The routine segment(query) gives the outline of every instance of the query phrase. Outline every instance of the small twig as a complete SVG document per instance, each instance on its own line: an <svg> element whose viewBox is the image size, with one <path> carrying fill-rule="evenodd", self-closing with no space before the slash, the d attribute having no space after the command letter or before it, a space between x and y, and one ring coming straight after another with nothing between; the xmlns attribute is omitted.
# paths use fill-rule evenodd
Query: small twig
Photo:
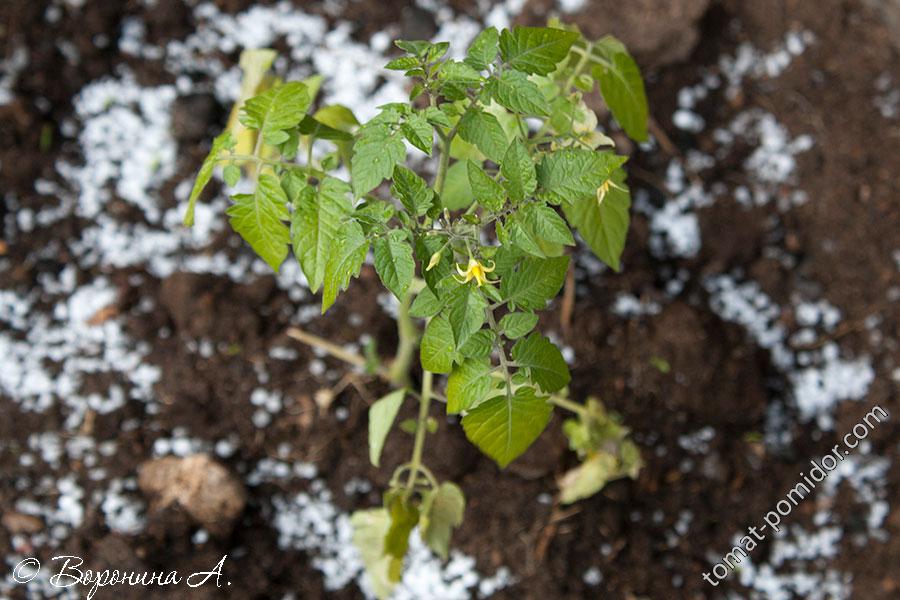
<svg viewBox="0 0 900 600"><path fill-rule="evenodd" d="M564 336L568 337L569 332L571 327L571 323L574 310L576 286L574 264L570 263L566 278L565 285L562 298L560 314L560 323Z"/></svg>

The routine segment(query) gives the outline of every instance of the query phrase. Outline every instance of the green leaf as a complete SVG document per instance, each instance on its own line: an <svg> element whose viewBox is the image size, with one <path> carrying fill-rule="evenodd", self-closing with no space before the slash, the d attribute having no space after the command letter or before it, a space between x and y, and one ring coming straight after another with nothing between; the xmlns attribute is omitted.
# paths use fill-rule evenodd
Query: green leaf
<svg viewBox="0 0 900 600"><path fill-rule="evenodd" d="M506 194L503 186L490 176L477 164L469 159L467 166L468 179L470 184L472 193L477 201L488 210L495 211L501 210L506 201Z"/></svg>
<svg viewBox="0 0 900 600"><path fill-rule="evenodd" d="M473 191L470 185L467 168L467 161L459 161L452 164L447 171L445 177L443 193L440 198L442 207L452 211L467 208L472 204L473 198Z"/></svg>
<svg viewBox="0 0 900 600"><path fill-rule="evenodd" d="M395 129L400 114L385 109L381 114L364 126L360 131L353 147L353 154L351 160L351 175L354 194L358 197L367 193L376 187L385 179L391 177L395 165L406 157L406 147L401 138L399 128Z"/></svg>
<svg viewBox="0 0 900 600"><path fill-rule="evenodd" d="M467 51L467 55L464 62L477 71L483 71L495 60L498 50L499 32L494 26L483 30L475 37Z"/></svg>
<svg viewBox="0 0 900 600"><path fill-rule="evenodd" d="M528 115L545 116L549 115L547 101L536 84L529 80L527 74L514 70L506 70L499 77L491 82L491 90L493 98L501 105L514 112Z"/></svg>
<svg viewBox="0 0 900 600"><path fill-rule="evenodd" d="M535 191L537 184L535 166L526 148L517 138L509 146L500 164L500 173L505 179L504 185L511 199L515 202L521 202Z"/></svg>
<svg viewBox="0 0 900 600"><path fill-rule="evenodd" d="M407 56L405 57L400 57L392 60L386 64L384 68L390 70L397 70L404 71L419 66L420 62L416 58Z"/></svg>
<svg viewBox="0 0 900 600"><path fill-rule="evenodd" d="M300 123L298 127L299 133L303 135L308 135L314 138L323 140L347 142L352 140L352 135L347 132L328 125L307 114ZM337 107L328 107L332 109Z"/></svg>
<svg viewBox="0 0 900 600"><path fill-rule="evenodd" d="M434 193L423 179L406 167L398 165L394 167L391 193L398 198L410 214L414 216L421 216L427 213L433 202Z"/></svg>
<svg viewBox="0 0 900 600"><path fill-rule="evenodd" d="M546 392L555 392L566 386L571 379L569 370L560 351L549 339L537 332L534 332L526 338L519 340L513 347L511 353L518 366L527 369L530 374L530 378Z"/></svg>
<svg viewBox="0 0 900 600"><path fill-rule="evenodd" d="M326 266L330 255L333 251L344 218L351 213L352 207L348 196L350 189L346 183L335 178L326 176L319 185L317 190L308 185L309 193L299 193L292 216L291 236L294 253L302 268L312 292L317 292L324 281Z"/></svg>
<svg viewBox="0 0 900 600"><path fill-rule="evenodd" d="M326 263L322 303L322 310L323 314L332 306L339 292L346 289L349 284L351 277L358 277L362 265L365 260L369 247L369 243L365 236L360 224L355 221L349 221L342 224L335 246Z"/></svg>
<svg viewBox="0 0 900 600"><path fill-rule="evenodd" d="M380 458L386 438L401 407L405 394L405 390L401 389L394 391L379 399L370 407L368 415L369 419L368 427L369 439L369 455L371 464L376 467L380 467Z"/></svg>
<svg viewBox="0 0 900 600"><path fill-rule="evenodd" d="M517 215L519 221L534 237L547 242L572 246L575 242L568 226L555 210L543 204L533 203L522 208Z"/></svg>
<svg viewBox="0 0 900 600"><path fill-rule="evenodd" d="M289 82L272 87L261 94L246 101L241 109L240 120L243 125L249 128L258 130L265 138L274 133L295 127L300 123L310 105L311 100L306 86L299 82Z"/></svg>
<svg viewBox="0 0 900 600"><path fill-rule="evenodd" d="M241 171L239 167L233 164L230 164L223 168L223 177L226 184L230 187L235 187L240 180L241 175Z"/></svg>
<svg viewBox="0 0 900 600"><path fill-rule="evenodd" d="M387 600L396 584L391 581L389 573L392 561L391 557L386 555L384 549L384 541L390 526L391 521L390 516L384 508L355 511L351 517L351 524L353 531L352 541L359 552L371 587L376 597L380 600Z"/></svg>
<svg viewBox="0 0 900 600"><path fill-rule="evenodd" d="M375 268L383 284L399 299L403 298L414 276L415 270L415 264L412 252L412 248L406 239L403 231L393 230L387 235L376 239L374 245L374 258Z"/></svg>
<svg viewBox="0 0 900 600"><path fill-rule="evenodd" d="M517 270L505 277L501 281L501 295L516 306L529 310L543 309L548 301L555 297L559 292L565 280L569 262L568 256L550 258L528 258L521 261Z"/></svg>
<svg viewBox="0 0 900 600"><path fill-rule="evenodd" d="M416 237L415 246L416 257L422 266L422 275L431 291L437 295L441 295L440 282L450 276L453 268L452 251L445 249L441 254L437 264L431 270L426 270L433 255L443 249L447 239L442 236L429 236L421 235Z"/></svg>
<svg viewBox="0 0 900 600"><path fill-rule="evenodd" d="M500 320L499 324L504 335L509 339L517 339L529 333L536 325L538 321L538 316L533 313L512 312L507 314Z"/></svg>
<svg viewBox="0 0 900 600"><path fill-rule="evenodd" d="M219 155L223 150L233 148L235 144L234 138L230 131L225 131L215 138L212 144L210 152L204 160L194 183L189 199L188 205L183 222L185 226L189 227L193 225L194 221L194 215L196 202L202 192L211 179Z"/></svg>
<svg viewBox="0 0 900 600"><path fill-rule="evenodd" d="M442 82L452 84L464 88L475 86L481 82L482 77L478 70L464 62L455 61L451 60L444 63L441 67L439 77Z"/></svg>
<svg viewBox="0 0 900 600"><path fill-rule="evenodd" d="M432 44L428 41L418 40L411 41L405 40L396 40L394 43L397 47L414 56L424 58L427 52L432 48Z"/></svg>
<svg viewBox="0 0 900 600"><path fill-rule="evenodd" d="M468 340L458 348L461 355L466 358L480 359L489 357L493 348L494 336L493 332L489 329L481 329L470 336Z"/></svg>
<svg viewBox="0 0 900 600"><path fill-rule="evenodd" d="M417 294L409 309L409 316L416 318L429 318L438 314L444 306L441 300L437 298L430 288L426 286Z"/></svg>
<svg viewBox="0 0 900 600"><path fill-rule="evenodd" d="M505 395L492 398L480 404L463 417L462 424L468 439L503 468L520 455L533 443L545 428L552 412L552 408L545 398L537 396L534 389L529 387L519 387L512 398Z"/></svg>
<svg viewBox="0 0 900 600"><path fill-rule="evenodd" d="M423 369L436 373L449 373L452 369L454 359L457 355L456 344L450 324L444 317L439 316L430 320L425 328L420 347L420 358Z"/></svg>
<svg viewBox="0 0 900 600"><path fill-rule="evenodd" d="M436 553L443 559L447 558L452 530L462 524L464 516L465 504L465 498L460 488L451 482L442 482L438 488L428 493L423 500L420 527L423 541Z"/></svg>
<svg viewBox="0 0 900 600"><path fill-rule="evenodd" d="M290 238L289 228L282 222L289 218L287 207L287 197L277 178L269 174L261 174L254 194L238 194L232 197L234 203L226 211L233 229L243 237L260 257L276 272L287 255Z"/></svg>
<svg viewBox="0 0 900 600"><path fill-rule="evenodd" d="M559 482L561 494L560 499L561 504L570 504L584 498L590 497L600 491L613 476L615 472L617 462L615 457L606 453L594 453L578 466L566 472Z"/></svg>
<svg viewBox="0 0 900 600"><path fill-rule="evenodd" d="M584 149L565 149L545 155L538 167L537 174L541 189L538 196L554 204L573 203L586 198L596 198L597 190L628 158L605 151L597 152Z"/></svg>
<svg viewBox="0 0 900 600"><path fill-rule="evenodd" d="M433 128L426 118L415 113L412 113L407 116L405 121L401 126L404 135L410 143L430 156L433 148Z"/></svg>
<svg viewBox="0 0 900 600"><path fill-rule="evenodd" d="M476 108L472 108L464 114L459 123L458 133L463 140L474 145L489 159L495 162L500 163L503 156L508 149L509 143L503 128L495 116Z"/></svg>
<svg viewBox="0 0 900 600"><path fill-rule="evenodd" d="M531 74L547 75L555 70L558 63L567 57L572 44L580 37L578 33L559 29L538 27L517 27L512 30L504 30L501 34L499 43L501 55L504 61L516 69Z"/></svg>
<svg viewBox="0 0 900 600"><path fill-rule="evenodd" d="M438 108L433 106L429 106L423 110L422 114L428 122L435 126L438 126L450 129L452 125L447 115L443 111Z"/></svg>
<svg viewBox="0 0 900 600"><path fill-rule="evenodd" d="M580 198L570 205L563 205L564 213L570 225L577 229L597 257L616 271L621 270L620 259L625 243L630 221L629 209L631 203L630 194L624 182L624 173L618 170L611 180L622 189L610 186L602 202L598 202L597 196Z"/></svg>
<svg viewBox="0 0 900 600"><path fill-rule="evenodd" d="M483 401L490 392L492 386L491 367L490 362L486 359L467 359L453 369L448 379L446 388L447 402L447 414L457 414L467 410Z"/></svg>
<svg viewBox="0 0 900 600"><path fill-rule="evenodd" d="M457 347L465 343L472 334L481 328L485 320L485 310L487 306L487 302L476 286L466 284L456 286L448 298L445 314L450 324Z"/></svg>
<svg viewBox="0 0 900 600"><path fill-rule="evenodd" d="M601 55L604 60L593 64L592 74L598 82L602 96L616 119L630 137L638 141L647 141L648 105L644 85L639 68L622 43L612 36L606 36L594 44L593 50Z"/></svg>

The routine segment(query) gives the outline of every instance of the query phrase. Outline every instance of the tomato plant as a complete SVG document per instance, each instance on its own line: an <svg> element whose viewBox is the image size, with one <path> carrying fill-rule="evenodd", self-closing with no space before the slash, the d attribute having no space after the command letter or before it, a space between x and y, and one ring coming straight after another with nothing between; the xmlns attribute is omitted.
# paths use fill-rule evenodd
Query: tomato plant
<svg viewBox="0 0 900 600"><path fill-rule="evenodd" d="M369 365L397 388L369 408L370 460L379 467L382 448L404 400L418 401L418 419L400 427L415 437L411 459L396 468L382 507L354 513L355 537L377 594L385 597L399 578L411 531L417 526L424 542L443 557L447 554L451 533L462 521L466 499L457 484L438 481L423 462L425 441L438 427L428 414L432 400L444 402L447 414L460 415L466 437L502 468L523 453L545 429L555 405L574 413L563 429L582 462L561 479L561 502L572 502L596 493L611 478L636 475L641 459L624 426L594 399L579 404L565 395L571 375L559 347L537 330L538 314L561 291L570 264L565 248L574 246L576 230L601 261L618 271L629 222L630 196L622 167L627 158L615 153L613 140L597 130L597 117L582 98L596 88L625 133L639 142L647 138L647 104L639 69L620 42L609 36L590 42L575 30L556 23L546 28L485 29L474 39L463 60L449 59L447 43L396 41L403 54L385 66L405 73L412 83L408 103L387 103L373 119L361 124L346 106L328 105L311 112L322 79L284 83L267 74L275 55L271 50L248 51L241 57L246 79L230 125L213 143L191 193L185 223L191 225L195 203L219 165L229 187L246 178L253 183L253 193L233 193L227 213L232 227L276 272L292 249L312 292L321 290L323 314L360 271L371 250L379 279L398 300L398 353L390 365ZM432 158L431 182L407 165L410 147ZM309 334L297 332L298 337L359 365L366 362ZM419 390L411 387L416 347L421 367ZM435 373L448 375L442 391L435 388Z"/></svg>

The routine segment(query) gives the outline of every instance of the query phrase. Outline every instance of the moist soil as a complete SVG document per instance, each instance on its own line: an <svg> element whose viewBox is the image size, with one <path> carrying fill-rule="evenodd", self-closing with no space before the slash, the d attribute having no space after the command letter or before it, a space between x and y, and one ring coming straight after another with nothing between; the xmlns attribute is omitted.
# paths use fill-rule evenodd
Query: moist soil
<svg viewBox="0 0 900 600"><path fill-rule="evenodd" d="M862 2L728 1L713 3L700 23L699 42L688 59L650 72L648 91L652 111L674 148L634 154L632 183L657 198L671 154L712 147L708 132L746 106L761 106L777 115L792 134L813 133L817 143L799 158L799 186L812 200L773 221L771 207L748 209L723 201L700 211L703 246L698 257L664 262L650 254L648 219L635 214L620 274L576 272L579 290L570 319L563 323L558 301L541 323L574 350L572 396L600 396L632 429L647 463L637 479L612 482L599 495L568 508L536 501L576 459L566 448L559 413L536 445L503 472L466 442L460 427L433 412L442 426L426 447L426 460L438 477L459 481L468 499L465 522L452 544L475 558L482 574L509 565L519 583L492 596L501 599L624 599L714 598L724 589L742 590L732 576L715 591L699 577L730 546L734 534L757 522L796 480L799 468L834 445L837 435L812 435L812 427L794 426L791 451L776 455L759 441L768 403L784 389L782 377L742 328L722 321L710 309L702 275L741 270L784 306L798 285L818 281L817 293L841 308L847 326L835 334L844 349L867 351L865 318L877 313L884 338L898 339L898 306L885 301L899 277L890 255L900 245L896 177L900 167L900 134L874 115L874 74L887 72L900 81L897 56L884 25ZM109 476L129 476L150 456L153 439L180 426L193 437L214 440L236 433L238 449L229 464L252 464L288 443L292 459L314 462L332 490L357 477L373 482L373 491L334 498L346 511L377 504L391 469L373 469L367 459L366 408L387 389L377 381L356 377L322 410L314 400L321 386L305 366L315 355L287 337L283 309L292 301L266 277L251 286L208 275L177 274L162 280L147 276L133 286L128 269L109 274L121 291L116 311L129 316L141 298L155 299L153 312L128 317L128 334L153 346L148 360L163 370L156 392L163 406L151 429L119 430L127 410L95 419L93 436L120 441ZM76 91L120 63L114 44L98 49L95 35L117 36L125 16L142 16L154 43L192 31L191 14L180 1L160 0L152 11L139 2L87 2L80 22L45 23L43 2L6 0L0 11L6 50L23 43L32 51L30 66L16 84L17 101L0 108L0 151L4 192L14 192L26 206L41 207L32 182L53 175L55 160L69 149L58 132ZM232 533L197 546L190 541L196 527L177 507L151 515L144 533L131 537L109 532L101 514L91 513L60 550L86 558L88 565L138 571L205 570L229 552L228 589L117 589L119 598L279 598L291 591L300 599L362 597L355 586L327 593L308 555L281 549L263 511L269 496L294 491L293 484L251 487L248 508ZM699 109L709 125L703 134L687 134L671 126L677 89L697 81L698 70L744 40L765 49L795 26L813 30L817 40L774 84L749 81L738 99L703 103ZM368 330L386 355L395 347L393 324L374 300L380 289L374 273L367 267L327 317L309 324L310 331L337 342L353 342ZM854 599L900 598L900 508L895 504L886 521L887 539L858 549L846 539L836 565L853 576ZM22 291L34 286L40 273L57 273L71 257L34 258L53 237L82 226L74 216L51 231L38 231L6 249L17 266L5 287ZM269 388L282 391L287 406L264 436L251 422L254 367L274 344L298 350L298 361L268 361ZM401 18L403 29L431 34L430 15L382 1L349 2L343 18L358 23L361 40ZM177 132L185 175L198 165L208 133L222 126L228 110L209 99L194 107ZM884 369L897 361L896 341L873 358L878 375L866 402L840 405L834 432L847 431L874 403L900 415L900 401ZM626 320L608 311L618 292L634 293L648 300L663 297L665 270L690 272L688 288L656 314ZM60 416L18 414L0 421L0 437L7 448L23 447L30 430L62 425ZM883 425L870 437L874 453L895 459L887 477L891 499L898 499L897 421ZM678 437L705 427L717 431L706 455L693 456L679 447ZM240 350L204 358L186 350L187 339L208 339ZM399 464L410 452L409 436L393 435L388 442L382 464ZM128 59L142 84L166 80L161 69ZM688 533L672 542L667 538L683 510L694 514ZM56 48L58 38L75 44L83 60L71 65ZM774 242L797 260L791 269L762 251ZM2 479L0 507L11 507L17 495L11 481ZM582 574L596 565L604 577L598 587L586 585ZM19 469L16 455L4 451L0 470L12 473ZM841 495L833 510L847 516L859 508ZM223 11L246 9L246 0L219 0ZM814 503L806 503L792 516L799 524L809 517ZM653 357L664 357L672 367L667 374L652 366ZM719 178L738 165L718 164L708 177ZM0 527L0 548L10 548L12 536ZM761 564L770 548L764 542L753 558ZM50 143L41 143L41 130L54 132ZM781 318L789 328L794 317L788 310Z"/></svg>

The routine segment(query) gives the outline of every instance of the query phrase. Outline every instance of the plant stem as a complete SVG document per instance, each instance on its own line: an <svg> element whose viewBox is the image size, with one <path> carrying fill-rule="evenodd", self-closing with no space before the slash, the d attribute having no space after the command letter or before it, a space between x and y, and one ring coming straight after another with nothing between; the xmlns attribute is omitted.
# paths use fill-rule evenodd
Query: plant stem
<svg viewBox="0 0 900 600"><path fill-rule="evenodd" d="M419 331L409 314L409 309L415 294L411 289L404 296L399 305L397 315L398 347L397 352L388 372L388 377L391 382L400 387L409 387L409 374L419 336Z"/></svg>
<svg viewBox="0 0 900 600"><path fill-rule="evenodd" d="M577 403L554 394L549 397L549 401L553 404L559 407L570 411L580 415L585 415L586 411L585 407Z"/></svg>
<svg viewBox="0 0 900 600"><path fill-rule="evenodd" d="M407 498L412 491L419 471L422 465L422 456L426 432L427 430L426 425L430 404L433 380L433 373L424 369L423 375L417 424L412 457L409 464L410 468L406 489L404 493Z"/></svg>

